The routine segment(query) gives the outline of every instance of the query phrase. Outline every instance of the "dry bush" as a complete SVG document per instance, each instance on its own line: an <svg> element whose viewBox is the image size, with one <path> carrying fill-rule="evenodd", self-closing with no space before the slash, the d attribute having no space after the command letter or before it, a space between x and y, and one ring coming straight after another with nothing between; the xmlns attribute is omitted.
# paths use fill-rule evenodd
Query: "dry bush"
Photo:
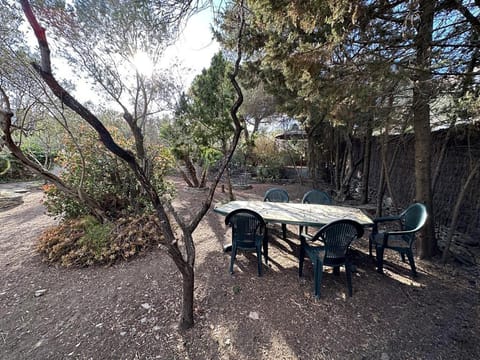
<svg viewBox="0 0 480 360"><path fill-rule="evenodd" d="M41 236L37 245L37 250L44 255L44 260L50 263L58 263L64 266L88 266L96 264L105 264L109 265L120 259L128 259L159 243L161 236L156 225L154 216L150 215L120 218L113 223L101 224L90 216L77 219L68 220L61 224L45 231Z"/></svg>

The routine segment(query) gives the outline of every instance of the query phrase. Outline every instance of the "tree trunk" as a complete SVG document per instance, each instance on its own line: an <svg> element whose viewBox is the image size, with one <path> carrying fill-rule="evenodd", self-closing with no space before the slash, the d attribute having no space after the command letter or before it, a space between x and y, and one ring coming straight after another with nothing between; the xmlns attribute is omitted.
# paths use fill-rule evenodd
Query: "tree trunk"
<svg viewBox="0 0 480 360"><path fill-rule="evenodd" d="M230 171L231 170L227 169L226 174L227 180L227 184L229 196L229 200L234 202L235 198L233 191L233 186L232 184Z"/></svg>
<svg viewBox="0 0 480 360"><path fill-rule="evenodd" d="M193 308L194 300L194 271L193 266L186 264L182 272L183 297L182 306L182 312L179 326L181 330L185 330L192 327L194 324Z"/></svg>
<svg viewBox="0 0 480 360"><path fill-rule="evenodd" d="M193 183L190 180L185 172L180 168L178 168L181 175L183 179L187 184L188 187L194 187Z"/></svg>
<svg viewBox="0 0 480 360"><path fill-rule="evenodd" d="M390 204L396 204L391 184L390 177L391 172L393 168L393 166L395 159L393 156L390 161L390 166L388 166L387 160L388 138L388 128L387 131L386 140L383 147L382 148L381 153L382 167L384 170L384 182L382 185L384 188L385 186L388 191L388 193L391 200ZM397 145L396 149L398 149L398 142ZM383 189L383 193L384 195L384 191ZM386 142L387 145L385 145ZM395 152L394 155L396 155Z"/></svg>
<svg viewBox="0 0 480 360"><path fill-rule="evenodd" d="M308 122L305 128L307 136L307 165L309 170L310 176L313 181L313 185L317 187L319 183L318 175L322 175L319 168L320 161L323 160L319 155L319 147L316 140L319 135L321 129L324 137L325 129L325 120L326 112L318 109L310 109L309 113ZM333 183L332 181L329 182Z"/></svg>
<svg viewBox="0 0 480 360"><path fill-rule="evenodd" d="M413 118L413 124L415 135L415 168L416 190L416 201L424 203L427 208L428 214L428 219L421 236L419 237L418 252L420 258L430 258L435 254L436 248L436 242L434 229L433 202L431 188L431 142L430 115L430 107L429 103L431 95L431 47L433 28L434 13L436 1L422 0L419 3L419 15L420 21L417 30L417 35L415 40L416 52L416 72L413 79L413 102L412 106Z"/></svg>
<svg viewBox="0 0 480 360"><path fill-rule="evenodd" d="M317 156L315 143L315 139L314 132L308 129L306 130L307 136L307 164L309 171L310 176L314 183L315 185L317 181L318 167L318 162L319 160Z"/></svg>
<svg viewBox="0 0 480 360"><path fill-rule="evenodd" d="M209 170L209 166L206 164L203 169L201 179L199 186L201 188L205 188L206 186L207 181L207 177Z"/></svg>
<svg viewBox="0 0 480 360"><path fill-rule="evenodd" d="M372 133L371 118L369 118L368 121L364 140L363 165L361 202L363 204L367 204L369 201L369 187L370 167L371 149L372 137Z"/></svg>
<svg viewBox="0 0 480 360"><path fill-rule="evenodd" d="M383 213L383 199L385 190L384 181L385 183L384 177L385 171L384 167L384 163L382 161L381 165L380 176L377 189L376 214L375 212L375 217L381 217Z"/></svg>
<svg viewBox="0 0 480 360"><path fill-rule="evenodd" d="M193 183L194 187L199 187L200 183L198 179L196 170L194 165L191 160L189 155L187 154L186 154L183 159L187 172L188 175L190 179L191 183Z"/></svg>
<svg viewBox="0 0 480 360"><path fill-rule="evenodd" d="M380 173L380 177L378 185L377 195L376 212L376 217L382 216L383 212L383 201L385 193L386 185L385 187L386 180L385 180L388 175L388 170L386 166L386 161L382 160L384 159L388 144L388 136L389 132L388 121L385 125L385 133L381 136L380 149L381 169Z"/></svg>
<svg viewBox="0 0 480 360"><path fill-rule="evenodd" d="M340 189L342 198L347 199L351 198L350 186L351 180L354 173L356 167L353 161L352 146L352 142L349 134L345 132L345 140L344 159L342 162L342 175Z"/></svg>
<svg viewBox="0 0 480 360"><path fill-rule="evenodd" d="M341 148L340 143L340 138L337 131L334 130L335 148L335 164L334 179L334 183L335 189L337 193L340 191L340 180L342 164L341 165L340 148Z"/></svg>

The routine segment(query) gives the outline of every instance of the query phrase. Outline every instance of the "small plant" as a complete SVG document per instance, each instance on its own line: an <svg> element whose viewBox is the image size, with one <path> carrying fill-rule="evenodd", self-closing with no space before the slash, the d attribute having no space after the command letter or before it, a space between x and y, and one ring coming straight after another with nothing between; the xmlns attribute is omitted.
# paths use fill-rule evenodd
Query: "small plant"
<svg viewBox="0 0 480 360"><path fill-rule="evenodd" d="M113 227L109 224L101 224L96 221L96 219L90 216L88 216L83 219L84 223L83 225L85 230L84 234L78 241L79 246L85 247L87 249L95 255L95 257L101 259L102 253L103 251L107 250L110 239L110 234Z"/></svg>

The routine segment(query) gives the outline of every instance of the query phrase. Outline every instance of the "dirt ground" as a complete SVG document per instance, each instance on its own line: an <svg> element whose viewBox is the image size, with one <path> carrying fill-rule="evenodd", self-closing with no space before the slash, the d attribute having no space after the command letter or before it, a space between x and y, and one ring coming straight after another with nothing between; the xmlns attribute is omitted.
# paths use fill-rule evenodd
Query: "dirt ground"
<svg viewBox="0 0 480 360"><path fill-rule="evenodd" d="M274 227L272 241L269 246L270 263L263 277L257 277L255 254L238 254L234 276L228 273L229 255L221 250L230 235L223 223L224 218L210 210L194 234L197 249L195 299L195 328L182 333L177 330L181 296L181 278L170 257L156 249L132 261L119 263L109 267L63 268L45 264L33 248L38 234L56 222L44 214L39 190L31 189L23 195L23 204L0 209L0 359L351 359L478 359L480 352L480 269L452 264L442 267L437 259L431 262L417 260L420 275L415 279L410 278L408 265L402 263L396 254L387 254L386 275L376 274L373 259L368 257L366 237L354 244L353 257L357 269L353 278L354 297L346 297L346 281L343 271L338 278L327 269L322 282L322 299L313 298L312 267L307 263L304 279L298 279L297 228L291 226L288 241L281 241L279 227ZM174 205L185 215L193 211L205 194L200 191L188 191L178 182L179 195ZM261 199L266 189L273 185L255 183L252 189L236 190L237 199ZM282 186L290 193L292 201L299 201L307 187L291 184ZM227 200L227 194L216 194L216 203Z"/></svg>

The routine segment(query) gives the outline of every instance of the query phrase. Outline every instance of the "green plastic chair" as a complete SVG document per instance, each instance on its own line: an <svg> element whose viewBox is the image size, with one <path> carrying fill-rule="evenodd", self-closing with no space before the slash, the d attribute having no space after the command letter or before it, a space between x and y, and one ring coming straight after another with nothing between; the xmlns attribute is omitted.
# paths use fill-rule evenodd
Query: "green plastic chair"
<svg viewBox="0 0 480 360"><path fill-rule="evenodd" d="M267 191L264 196L264 201L271 202L284 202L288 203L289 201L289 196L287 191L283 189L279 188L274 188L267 190ZM286 240L286 230L287 232L286 224L281 224L282 226L283 239Z"/></svg>
<svg viewBox="0 0 480 360"><path fill-rule="evenodd" d="M377 272L383 273L383 258L385 249L391 249L398 252L401 256L403 262L405 262L405 255L408 259L413 277L417 275L412 248L416 237L416 233L423 227L427 219L427 211L425 205L419 203L415 203L411 205L399 215L382 217L374 219L374 225L369 240L369 253L372 257L372 247L375 246L377 263ZM379 224L391 222L397 225L395 230L391 230L379 231L378 226Z"/></svg>
<svg viewBox="0 0 480 360"><path fill-rule="evenodd" d="M268 246L266 224L262 217L257 213L251 210L245 209L238 209L228 214L225 220L225 224L232 227L232 246L230 266L230 273L233 274L233 266L238 250L255 250L257 255L258 267L258 276L262 276L262 260L261 255L263 246L263 252L266 264L268 261Z"/></svg>
<svg viewBox="0 0 480 360"><path fill-rule="evenodd" d="M300 237L301 242L299 260L299 276L302 277L303 272L304 255L308 255L313 264L314 274L314 293L317 298L320 297L323 272L323 266L329 266L334 268L334 274L339 275L340 266L345 266L345 269L347 281L348 295L352 297L352 283L351 278L352 266L348 254L348 250L352 241L363 236L364 231L362 226L358 222L351 220L346 219L334 221L322 227L313 237L306 234L302 233Z"/></svg>
<svg viewBox="0 0 480 360"><path fill-rule="evenodd" d="M330 205L332 204L332 200L331 198L326 192L314 189L309 191L305 193L302 199L302 203L309 204L319 204ZM299 234L301 234L304 230L308 235L308 227L306 226L300 225L299 228Z"/></svg>
<svg viewBox="0 0 480 360"><path fill-rule="evenodd" d="M302 199L302 203L315 204L324 204L328 205L332 204L332 200L331 198L326 192L314 189L309 191L305 193Z"/></svg>

